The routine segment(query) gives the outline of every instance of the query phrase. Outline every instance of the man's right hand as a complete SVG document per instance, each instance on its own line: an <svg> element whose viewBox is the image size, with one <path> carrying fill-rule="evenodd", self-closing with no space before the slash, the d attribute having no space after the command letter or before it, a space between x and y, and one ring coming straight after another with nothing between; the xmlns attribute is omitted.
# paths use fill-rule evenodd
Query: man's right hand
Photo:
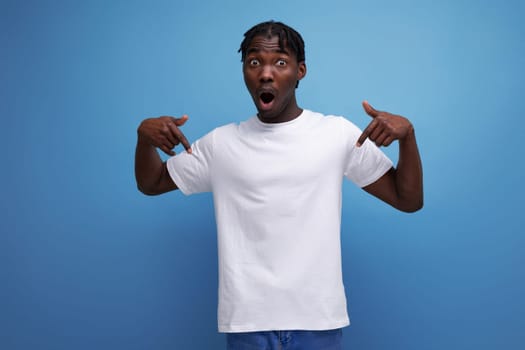
<svg viewBox="0 0 525 350"><path fill-rule="evenodd" d="M172 150L175 146L181 143L187 152L191 154L191 146L186 137L178 127L183 126L188 119L188 115L184 115L180 118L177 118L169 116L163 116L156 118L145 119L140 125L137 131L138 135L138 141L149 144L160 149L165 153L171 156L177 154Z"/></svg>

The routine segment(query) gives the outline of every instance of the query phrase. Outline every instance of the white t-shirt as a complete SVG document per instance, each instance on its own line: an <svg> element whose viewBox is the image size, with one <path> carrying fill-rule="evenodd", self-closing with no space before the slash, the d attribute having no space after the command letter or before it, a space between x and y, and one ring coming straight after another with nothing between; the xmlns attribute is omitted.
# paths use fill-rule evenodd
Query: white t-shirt
<svg viewBox="0 0 525 350"><path fill-rule="evenodd" d="M240 332L274 330L321 330L338 328L349 325L342 275L340 238L342 183L344 175L361 188L376 181L392 167L392 162L368 139L359 149L355 145L361 132L355 125L342 117L328 116L306 110L290 123L267 124L254 117L238 124L231 124L215 129L192 145L192 153L183 152L169 159L167 163L169 174L184 194L212 191L213 195L218 234L219 286L218 327L220 332Z"/></svg>

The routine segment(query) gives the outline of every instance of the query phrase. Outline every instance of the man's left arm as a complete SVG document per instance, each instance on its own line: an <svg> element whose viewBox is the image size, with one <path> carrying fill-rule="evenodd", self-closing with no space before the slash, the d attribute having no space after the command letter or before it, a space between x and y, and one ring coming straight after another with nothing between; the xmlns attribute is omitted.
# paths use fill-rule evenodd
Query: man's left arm
<svg viewBox="0 0 525 350"><path fill-rule="evenodd" d="M376 111L367 101L363 101L363 106L367 114L373 118L372 122L367 126L359 138L357 142L358 147L368 138L378 146L389 146L394 140L398 140L399 144L399 160L396 168L392 168L380 178L372 184L363 187L364 190L387 203L400 210L406 212L414 212L422 208L423 204L423 189L422 166L416 141L414 129L409 120L401 116L381 111Z"/></svg>

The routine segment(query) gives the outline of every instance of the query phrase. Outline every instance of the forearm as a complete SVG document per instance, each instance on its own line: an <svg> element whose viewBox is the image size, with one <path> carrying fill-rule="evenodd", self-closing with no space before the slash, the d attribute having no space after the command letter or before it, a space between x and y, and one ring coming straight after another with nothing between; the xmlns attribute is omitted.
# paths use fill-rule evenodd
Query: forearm
<svg viewBox="0 0 525 350"><path fill-rule="evenodd" d="M138 189L143 193L149 195L154 195L163 193L177 188L169 176L167 172L166 164L163 162L155 147L143 141L139 137L137 142L135 154L135 175Z"/></svg>
<svg viewBox="0 0 525 350"><path fill-rule="evenodd" d="M399 140L399 159L396 170L395 183L399 203L398 205L401 210L411 212L421 209L423 205L423 183L422 166L414 130L412 127L405 138Z"/></svg>

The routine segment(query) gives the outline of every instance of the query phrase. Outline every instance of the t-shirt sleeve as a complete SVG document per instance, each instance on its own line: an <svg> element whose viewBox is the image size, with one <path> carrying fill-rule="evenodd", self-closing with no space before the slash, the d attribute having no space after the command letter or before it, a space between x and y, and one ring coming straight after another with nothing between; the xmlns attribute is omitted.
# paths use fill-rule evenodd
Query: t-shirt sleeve
<svg viewBox="0 0 525 350"><path fill-rule="evenodd" d="M349 121L345 120L347 122L344 128L347 138L347 158L345 166L344 175L358 186L362 188L376 181L388 171L393 165L392 161L372 142L368 138L359 148L355 145L362 132L359 128Z"/></svg>
<svg viewBox="0 0 525 350"><path fill-rule="evenodd" d="M192 153L184 151L172 157L167 160L167 169L172 179L179 189L186 195L204 192L209 192L212 190L211 179L211 167L213 152L214 131L213 131L196 141L191 145Z"/></svg>

